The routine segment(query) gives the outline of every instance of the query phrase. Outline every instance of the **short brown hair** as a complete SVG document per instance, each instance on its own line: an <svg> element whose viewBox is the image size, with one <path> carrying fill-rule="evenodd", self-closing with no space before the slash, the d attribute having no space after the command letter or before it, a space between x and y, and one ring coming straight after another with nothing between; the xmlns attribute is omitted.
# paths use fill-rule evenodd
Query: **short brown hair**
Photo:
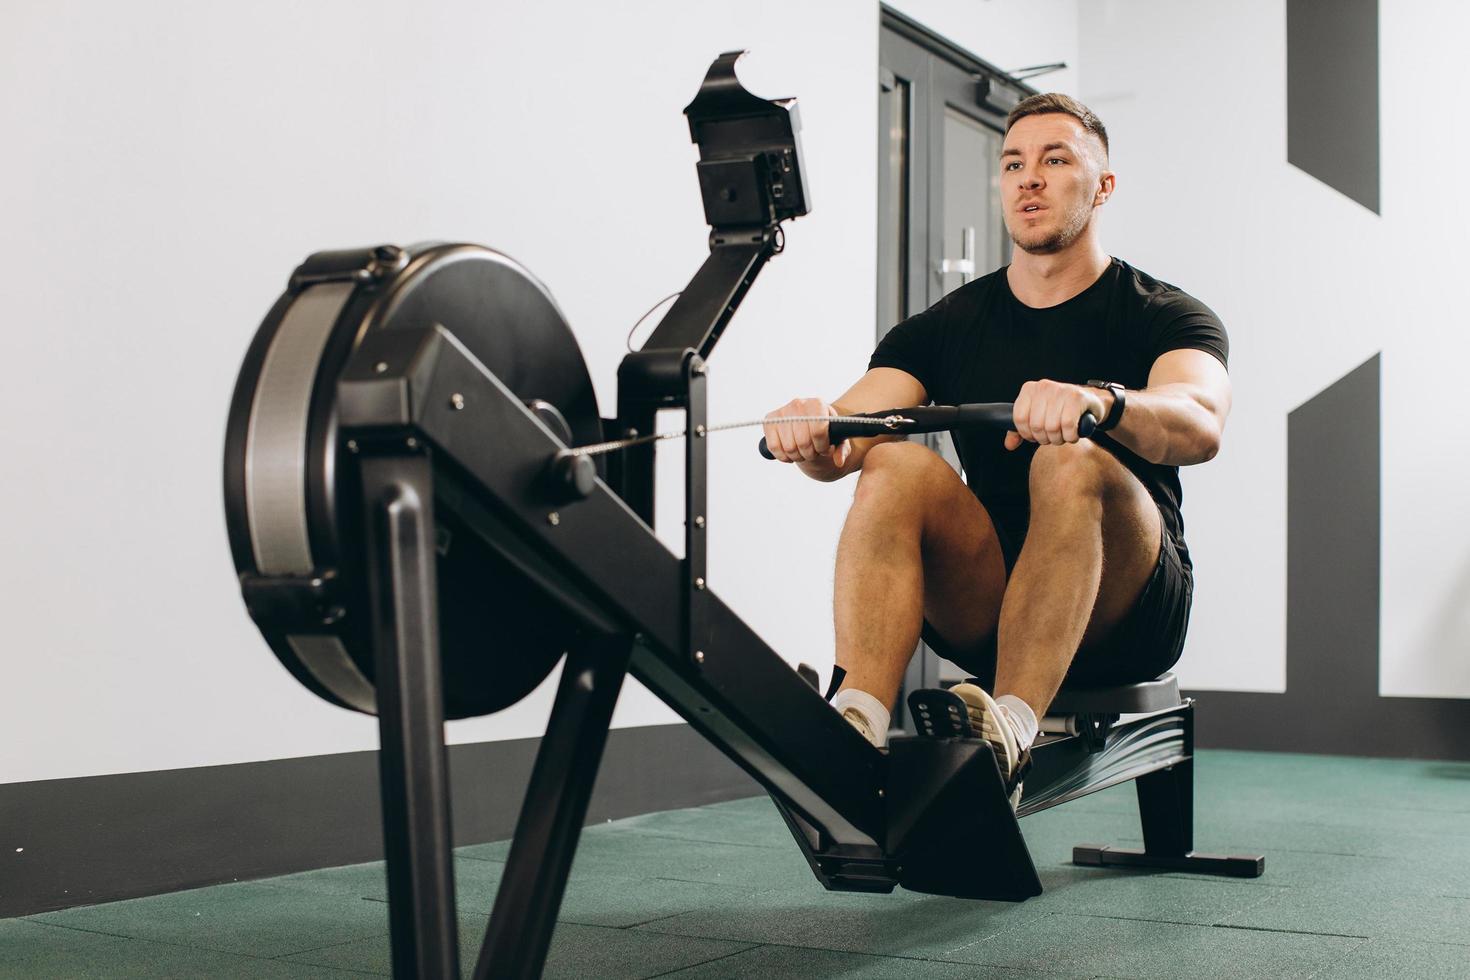
<svg viewBox="0 0 1470 980"><path fill-rule="evenodd" d="M1076 118L1084 130L1100 139L1106 155L1109 149L1108 137L1102 121L1086 106L1076 99L1061 93L1043 93L1028 97L1016 105L1008 115L1005 128L1006 134L1022 118L1034 115L1060 113Z"/></svg>

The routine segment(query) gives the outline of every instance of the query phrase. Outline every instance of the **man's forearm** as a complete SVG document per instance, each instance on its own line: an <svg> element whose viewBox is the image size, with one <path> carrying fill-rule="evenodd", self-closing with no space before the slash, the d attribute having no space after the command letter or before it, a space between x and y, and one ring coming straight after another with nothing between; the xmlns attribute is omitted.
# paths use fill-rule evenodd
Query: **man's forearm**
<svg viewBox="0 0 1470 980"><path fill-rule="evenodd" d="M834 482L846 475L845 469L834 464L830 456L822 455L813 460L799 462L795 464L807 477L822 482Z"/></svg>
<svg viewBox="0 0 1470 980"><path fill-rule="evenodd" d="M1209 398L1192 385L1170 384L1139 391L1129 390L1126 395L1124 412L1119 425L1107 434L1151 463L1179 466L1205 462L1218 454L1222 434L1216 407L1207 403ZM1105 398L1111 407L1112 396L1108 393Z"/></svg>
<svg viewBox="0 0 1470 980"><path fill-rule="evenodd" d="M809 478L823 482L835 482L861 469L866 454L877 444L903 438L897 436L858 437L850 440L848 453L845 460L841 466L836 465L830 456L822 455L813 460L797 463L798 468Z"/></svg>

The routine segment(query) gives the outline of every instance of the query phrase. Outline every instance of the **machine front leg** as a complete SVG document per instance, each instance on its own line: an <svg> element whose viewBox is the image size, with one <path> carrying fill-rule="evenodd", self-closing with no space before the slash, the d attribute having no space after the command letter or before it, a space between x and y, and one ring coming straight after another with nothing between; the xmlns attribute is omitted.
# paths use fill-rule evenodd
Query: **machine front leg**
<svg viewBox="0 0 1470 980"><path fill-rule="evenodd" d="M377 707L380 729L380 779L388 885L393 976L405 978L459 978L452 861L452 838L441 682L431 463L425 454L366 456L361 463L370 559L367 566L372 599Z"/></svg>
<svg viewBox="0 0 1470 980"><path fill-rule="evenodd" d="M475 979L540 977L607 738L611 718L632 652L629 637L592 638L567 653L559 689L532 774L474 975Z"/></svg>

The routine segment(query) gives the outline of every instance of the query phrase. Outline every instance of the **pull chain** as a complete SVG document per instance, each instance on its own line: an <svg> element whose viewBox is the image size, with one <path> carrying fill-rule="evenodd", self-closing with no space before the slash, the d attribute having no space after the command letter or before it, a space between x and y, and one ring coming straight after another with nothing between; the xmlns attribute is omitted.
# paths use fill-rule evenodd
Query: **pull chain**
<svg viewBox="0 0 1470 980"><path fill-rule="evenodd" d="M858 416L802 416L762 419L702 427L702 434L739 428L762 426L770 422L825 422L840 421L844 424L871 425L890 429L911 421L902 415L895 414L877 418ZM570 449L569 453L574 455L594 456L660 440L688 437L689 430L637 436L620 440L609 441Z"/></svg>

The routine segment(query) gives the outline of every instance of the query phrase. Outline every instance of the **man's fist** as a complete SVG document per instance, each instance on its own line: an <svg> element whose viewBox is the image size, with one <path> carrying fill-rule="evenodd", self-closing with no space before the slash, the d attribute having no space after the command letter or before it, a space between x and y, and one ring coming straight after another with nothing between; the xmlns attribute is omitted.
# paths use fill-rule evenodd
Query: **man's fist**
<svg viewBox="0 0 1470 980"><path fill-rule="evenodd" d="M817 398L797 398L767 415L763 429L768 449L776 460L795 463L814 460L822 456L830 457L833 465L839 467L844 464L851 450L850 442L844 441L834 447L829 443L827 422L782 422L783 418L807 416L837 417L839 413Z"/></svg>
<svg viewBox="0 0 1470 980"><path fill-rule="evenodd" d="M1043 445L1059 445L1079 442L1078 424L1084 414L1090 412L1099 421L1105 419L1111 406L1112 393L1101 389L1043 379L1024 383L1014 403L1013 423L1015 431L1005 434L1005 449L1014 450L1027 441Z"/></svg>

